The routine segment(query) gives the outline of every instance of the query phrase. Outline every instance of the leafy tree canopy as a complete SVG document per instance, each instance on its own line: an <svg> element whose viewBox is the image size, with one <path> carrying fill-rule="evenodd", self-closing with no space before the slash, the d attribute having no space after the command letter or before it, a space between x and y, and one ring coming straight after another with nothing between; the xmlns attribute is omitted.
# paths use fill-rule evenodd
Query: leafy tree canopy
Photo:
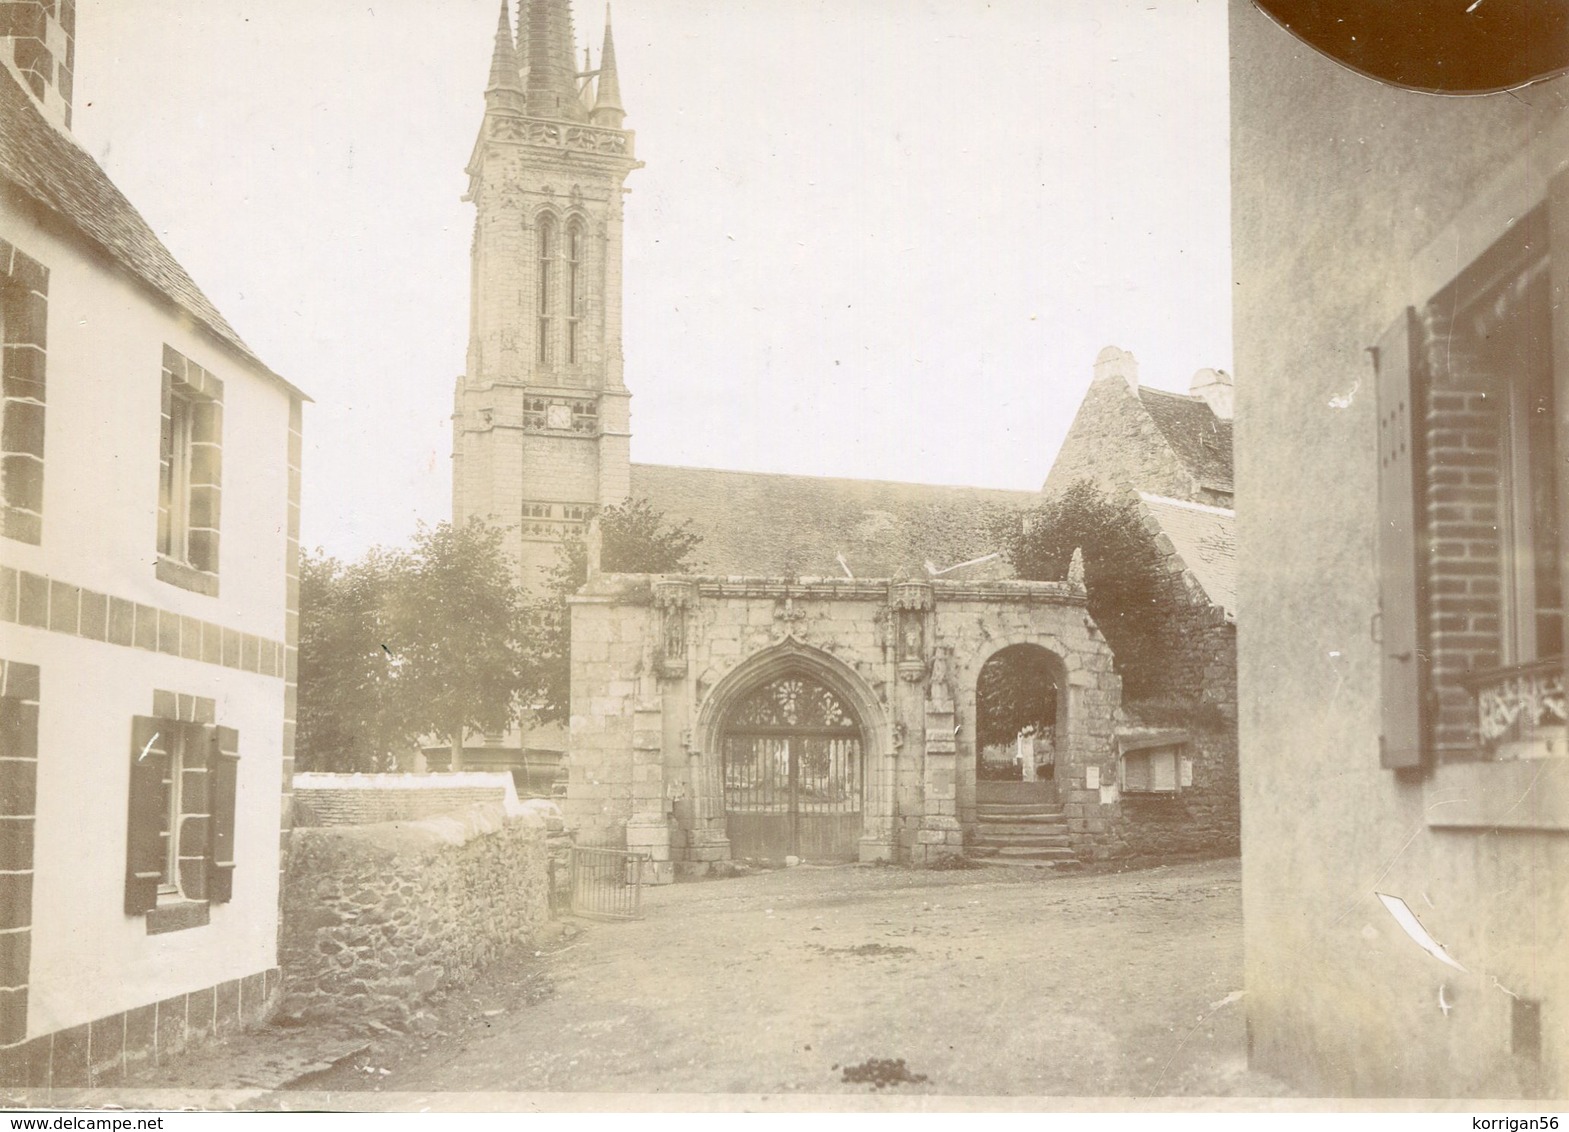
<svg viewBox="0 0 1569 1132"><path fill-rule="evenodd" d="M565 720L569 715L570 631L566 597L581 588L588 579L588 545L581 535L569 538L560 546L558 563L550 572L545 593L529 607L531 650L535 664L536 718L542 722ZM601 571L609 573L679 573L691 570L691 557L702 541L688 520L674 526L644 498L601 509L597 514L601 543Z"/></svg>
<svg viewBox="0 0 1569 1132"><path fill-rule="evenodd" d="M302 554L297 764L301 770L370 771L390 769L398 751L409 749L424 736L441 736L459 750L465 730L502 730L517 718L519 695L533 672L521 637L523 602L501 544L501 534L476 520L465 526L420 526L408 550L375 550L347 567L331 557Z"/></svg>
<svg viewBox="0 0 1569 1132"><path fill-rule="evenodd" d="M976 728L978 749L1011 744L1018 735L1027 731L1043 733L1056 725L1056 662L1045 650L1027 645L1016 645L1002 650L987 661L981 670L977 683Z"/></svg>
<svg viewBox="0 0 1569 1132"><path fill-rule="evenodd" d="M1107 497L1093 482L1081 479L1033 510L1023 528L1014 524L1004 533L1005 552L1020 579L1065 580L1075 547L1083 550L1088 609L1112 648L1127 698L1136 699L1160 694L1178 652L1180 627L1176 615L1181 603L1135 499Z"/></svg>
<svg viewBox="0 0 1569 1132"><path fill-rule="evenodd" d="M397 719L397 700L390 695L392 655L388 649L384 606L391 565L387 554L377 549L358 562L349 564L307 550L301 553L296 763L300 771L369 772L389 769L394 749L403 745L403 728Z"/></svg>

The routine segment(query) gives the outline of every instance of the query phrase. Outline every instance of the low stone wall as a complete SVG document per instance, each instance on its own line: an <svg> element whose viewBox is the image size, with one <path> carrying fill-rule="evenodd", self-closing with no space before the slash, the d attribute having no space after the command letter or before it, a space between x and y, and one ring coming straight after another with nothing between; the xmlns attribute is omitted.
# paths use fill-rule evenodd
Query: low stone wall
<svg viewBox="0 0 1569 1132"><path fill-rule="evenodd" d="M463 810L475 805L498 804L513 812L519 804L512 775L506 772L437 774L337 774L312 772L294 775L293 786L296 826L360 825L396 821L413 821Z"/></svg>
<svg viewBox="0 0 1569 1132"><path fill-rule="evenodd" d="M284 978L282 1016L307 1019L340 1017L404 1026L416 1019L419 1002L438 987L462 984L504 951L529 945L548 916L548 874L545 818L527 810L510 815L498 804L419 822L295 829L284 885L281 956Z"/></svg>

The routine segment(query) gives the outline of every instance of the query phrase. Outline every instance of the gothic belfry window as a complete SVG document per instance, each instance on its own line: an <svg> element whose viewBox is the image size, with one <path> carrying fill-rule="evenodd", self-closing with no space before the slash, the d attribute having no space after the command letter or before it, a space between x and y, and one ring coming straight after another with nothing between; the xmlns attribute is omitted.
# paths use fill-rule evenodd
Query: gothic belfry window
<svg viewBox="0 0 1569 1132"><path fill-rule="evenodd" d="M537 297L536 358L539 363L547 365L551 362L551 340L553 295L552 290L556 237L556 230L553 218L546 216L539 220L537 230L538 257L537 280Z"/></svg>
<svg viewBox="0 0 1569 1132"><path fill-rule="evenodd" d="M566 297L567 363L575 365L579 360L579 346L582 309L582 267L583 233L581 224L575 221L569 227L567 238L567 280Z"/></svg>

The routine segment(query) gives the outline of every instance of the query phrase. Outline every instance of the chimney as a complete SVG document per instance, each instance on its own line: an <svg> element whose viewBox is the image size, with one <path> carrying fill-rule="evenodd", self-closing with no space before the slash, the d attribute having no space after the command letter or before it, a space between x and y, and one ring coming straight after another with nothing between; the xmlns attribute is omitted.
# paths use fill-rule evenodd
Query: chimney
<svg viewBox="0 0 1569 1132"><path fill-rule="evenodd" d="M1197 370L1192 379L1190 385L1190 394L1204 399L1209 405L1216 417L1226 420L1233 419L1233 402L1234 390L1232 377L1226 371L1209 368Z"/></svg>
<svg viewBox="0 0 1569 1132"><path fill-rule="evenodd" d="M1094 365L1094 378L1096 382L1113 378L1120 379L1126 382L1130 390L1137 391L1139 385L1138 374L1138 364L1133 354L1114 346L1107 346L1098 353Z"/></svg>
<svg viewBox="0 0 1569 1132"><path fill-rule="evenodd" d="M0 24L0 56L46 118L58 129L66 132L70 128L74 62L75 0L60 0L56 3L32 0L26 3L9 3L0 6L12 11Z"/></svg>

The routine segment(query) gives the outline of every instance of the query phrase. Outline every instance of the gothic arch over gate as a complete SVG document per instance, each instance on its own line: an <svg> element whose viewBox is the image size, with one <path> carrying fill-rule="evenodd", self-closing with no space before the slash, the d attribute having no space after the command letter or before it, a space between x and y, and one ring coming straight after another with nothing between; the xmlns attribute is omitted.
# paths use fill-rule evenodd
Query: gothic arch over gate
<svg viewBox="0 0 1569 1132"><path fill-rule="evenodd" d="M876 696L853 669L826 652L789 640L746 659L718 682L699 709L693 742L711 786L706 793L722 805L716 820L726 823L735 856L796 852L809 857L856 858L859 843L885 827L890 800L884 773L887 728L885 711ZM767 712L760 695L795 695L804 695L798 727L793 707L787 723L782 715ZM747 765L725 767L744 756Z"/></svg>

